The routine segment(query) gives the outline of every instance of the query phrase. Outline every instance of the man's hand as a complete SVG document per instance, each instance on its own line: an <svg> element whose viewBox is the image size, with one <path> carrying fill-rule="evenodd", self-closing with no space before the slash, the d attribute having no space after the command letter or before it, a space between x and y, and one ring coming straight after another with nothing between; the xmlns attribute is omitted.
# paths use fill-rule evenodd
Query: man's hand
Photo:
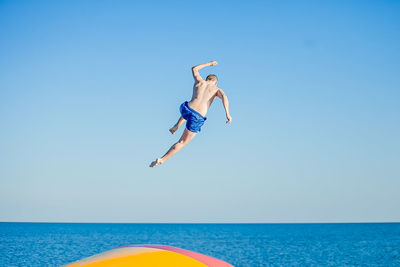
<svg viewBox="0 0 400 267"><path fill-rule="evenodd" d="M192 67L192 73L195 80L195 82L199 82L203 81L203 80L199 73L199 70L205 67L210 66L214 66L218 64L217 61L213 61L206 63L202 64Z"/></svg>
<svg viewBox="0 0 400 267"><path fill-rule="evenodd" d="M226 115L227 119L226 123L229 124L230 124L232 120L232 116L231 118L230 114L228 114Z"/></svg>

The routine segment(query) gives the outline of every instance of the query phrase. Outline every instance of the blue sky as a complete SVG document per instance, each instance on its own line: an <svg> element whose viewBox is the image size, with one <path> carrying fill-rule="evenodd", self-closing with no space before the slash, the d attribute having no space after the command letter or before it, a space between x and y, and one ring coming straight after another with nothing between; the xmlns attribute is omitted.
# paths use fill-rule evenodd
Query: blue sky
<svg viewBox="0 0 400 267"><path fill-rule="evenodd" d="M400 221L400 74L400 17L400 4L396 1L246 1L151 1L0 1L0 221L131 222L325 222ZM230 98L233 123L227 127L221 101L214 102L202 131L189 145L163 165L155 169L148 168L148 164L167 150L178 139L167 131L179 118L179 104L190 99L193 80L190 67L216 59L220 65L201 70L203 77L210 73L218 74L221 87Z"/></svg>

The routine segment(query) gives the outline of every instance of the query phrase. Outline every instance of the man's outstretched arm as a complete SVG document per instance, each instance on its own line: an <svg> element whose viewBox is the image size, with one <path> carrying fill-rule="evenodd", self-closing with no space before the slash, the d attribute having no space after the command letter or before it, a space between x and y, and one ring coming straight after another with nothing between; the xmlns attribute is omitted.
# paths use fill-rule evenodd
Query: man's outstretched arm
<svg viewBox="0 0 400 267"><path fill-rule="evenodd" d="M195 81L199 82L203 81L203 80L198 71L203 68L209 66L214 66L218 64L216 61L211 61L213 62L210 62L202 64L192 67L192 73L195 80Z"/></svg>
<svg viewBox="0 0 400 267"><path fill-rule="evenodd" d="M225 123L231 123L232 119L229 112L229 103L228 98L222 89L219 89L217 93L217 96L222 99L222 100L226 114L227 122Z"/></svg>

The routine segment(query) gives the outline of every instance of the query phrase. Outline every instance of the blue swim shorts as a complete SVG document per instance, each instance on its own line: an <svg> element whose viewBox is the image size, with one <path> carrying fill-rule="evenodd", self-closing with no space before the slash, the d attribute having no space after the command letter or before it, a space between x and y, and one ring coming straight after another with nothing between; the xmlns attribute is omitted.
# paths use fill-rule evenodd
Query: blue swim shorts
<svg viewBox="0 0 400 267"><path fill-rule="evenodd" d="M187 120L186 124L186 128L191 131L197 133L201 131L201 127L204 123L207 118L203 116L196 111L189 107L188 103L186 100L185 102L181 104L180 109L181 116L186 120Z"/></svg>

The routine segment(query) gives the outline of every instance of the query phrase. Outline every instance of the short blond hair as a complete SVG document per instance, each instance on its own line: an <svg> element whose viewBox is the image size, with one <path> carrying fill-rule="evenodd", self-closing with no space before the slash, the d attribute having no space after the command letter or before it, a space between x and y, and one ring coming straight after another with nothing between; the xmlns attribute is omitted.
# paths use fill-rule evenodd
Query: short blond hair
<svg viewBox="0 0 400 267"><path fill-rule="evenodd" d="M206 81L218 81L218 79L216 75L212 74L211 74L207 76Z"/></svg>

